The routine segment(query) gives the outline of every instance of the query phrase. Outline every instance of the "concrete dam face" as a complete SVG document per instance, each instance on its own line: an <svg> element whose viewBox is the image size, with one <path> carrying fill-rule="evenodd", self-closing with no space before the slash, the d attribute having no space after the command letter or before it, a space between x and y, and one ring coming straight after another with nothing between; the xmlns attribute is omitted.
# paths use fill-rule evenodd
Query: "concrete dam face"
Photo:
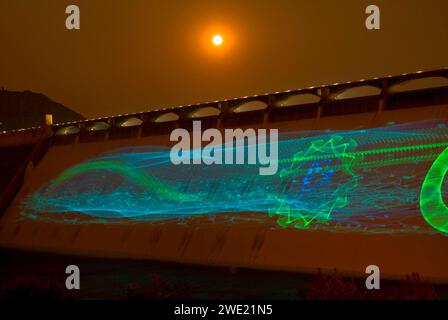
<svg viewBox="0 0 448 320"><path fill-rule="evenodd" d="M177 114L179 118L161 122L152 121L149 129L145 117L130 116L54 126L48 150L36 165L29 164L20 190L0 220L0 243L2 247L98 256L138 258L198 264L294 271L339 270L354 274L363 274L367 265L380 265L382 275L391 278L416 271L436 281L448 282L448 255L448 210L446 198L448 183L445 178L448 167L448 104L444 101L406 108L390 106L400 104L401 99L388 102L379 96L374 105L371 99L349 98L344 104L361 106L344 113L337 107L341 102L308 102L300 112L272 109L268 98L267 108L256 108L237 116L230 111L244 107L245 100L236 106L226 105L228 113L201 117L190 117L198 108ZM195 134L202 139L202 145L188 140L189 148L175 154L185 162L173 163L173 147L180 141L172 141L171 131L183 127L192 140ZM229 128L258 134L228 141L221 139ZM204 137L206 129L214 128L215 139ZM275 168L268 174L260 174L260 168ZM193 130L200 119L203 131ZM165 111L154 114L158 119L169 113ZM270 133L278 129L276 140Z"/></svg>

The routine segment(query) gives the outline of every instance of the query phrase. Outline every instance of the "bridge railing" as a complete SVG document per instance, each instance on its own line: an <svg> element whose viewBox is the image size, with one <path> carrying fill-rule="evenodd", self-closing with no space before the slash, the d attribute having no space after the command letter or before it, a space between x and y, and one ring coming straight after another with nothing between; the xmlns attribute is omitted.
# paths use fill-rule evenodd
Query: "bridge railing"
<svg viewBox="0 0 448 320"><path fill-rule="evenodd" d="M129 137L166 134L178 126L190 129L193 120L200 119L204 127L232 127L275 122L310 119L316 119L360 113L377 112L407 108L415 108L436 105L448 104L448 68L435 70L342 83L252 96L171 108L160 109L144 112L119 115L111 117L92 119L66 123L55 124L51 128L55 136L54 141L62 144L78 142L86 142Z"/></svg>

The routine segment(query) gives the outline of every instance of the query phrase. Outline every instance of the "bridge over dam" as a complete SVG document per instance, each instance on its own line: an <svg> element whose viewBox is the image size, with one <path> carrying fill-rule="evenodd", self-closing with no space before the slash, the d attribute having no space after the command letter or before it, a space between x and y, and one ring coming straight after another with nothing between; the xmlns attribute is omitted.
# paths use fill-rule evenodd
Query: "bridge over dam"
<svg viewBox="0 0 448 320"><path fill-rule="evenodd" d="M448 282L448 210L446 204L448 183L445 179L448 161L448 68L281 92L69 123L53 124L1 133L0 144L11 146L31 143L32 149L2 193L0 199L0 247L90 256L134 258L207 265L305 272L338 270L351 275L364 275L367 265L379 265L382 276L393 279L413 272L437 282ZM279 129L277 172L273 175L258 175L258 166L245 164L233 165L173 165L170 161L170 149L176 143L170 140L170 133L177 128L192 130L194 120L201 121L202 129L215 128L222 132L227 128Z"/></svg>

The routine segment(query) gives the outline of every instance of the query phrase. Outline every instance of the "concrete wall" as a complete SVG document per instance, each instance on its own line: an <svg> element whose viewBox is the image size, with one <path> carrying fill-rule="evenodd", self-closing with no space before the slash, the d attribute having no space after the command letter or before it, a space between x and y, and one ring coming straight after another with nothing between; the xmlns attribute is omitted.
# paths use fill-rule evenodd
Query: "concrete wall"
<svg viewBox="0 0 448 320"><path fill-rule="evenodd" d="M106 151L120 147L154 144L170 145L168 134L127 139L112 139L96 142L74 143L53 145L35 168L30 167L27 172L24 185L0 221L0 246L4 247L98 256L131 257L213 265L236 266L271 269L315 272L318 267L327 270L337 269L352 274L364 274L366 265L378 264L384 277L398 277L417 270L422 276L438 281L448 282L448 237L441 235L377 235L358 233L336 233L298 230L293 228L280 229L274 221L267 216L264 223L244 222L230 225L219 221L212 223L208 219L198 218L186 224L180 225L174 222L142 222L108 225L93 224L79 225L67 225L22 219L19 215L22 200L25 196L69 167ZM382 126L392 122L399 123L429 119L448 119L448 105L436 106L339 116L308 120L268 122L261 125L270 128L278 128L282 131L325 129L356 129Z"/></svg>

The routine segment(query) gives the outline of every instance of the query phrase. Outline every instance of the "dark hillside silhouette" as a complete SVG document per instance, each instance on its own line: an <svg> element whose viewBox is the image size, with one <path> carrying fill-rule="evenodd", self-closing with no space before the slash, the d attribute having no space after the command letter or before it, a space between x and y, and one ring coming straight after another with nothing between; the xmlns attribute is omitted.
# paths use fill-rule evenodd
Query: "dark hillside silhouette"
<svg viewBox="0 0 448 320"><path fill-rule="evenodd" d="M19 91L8 91L2 89L0 92L0 131L4 131L23 128L27 128L41 125L44 114L53 114L53 123L59 123L85 119L84 117L59 103L53 101L44 95L42 94L29 91L17 92Z"/></svg>

